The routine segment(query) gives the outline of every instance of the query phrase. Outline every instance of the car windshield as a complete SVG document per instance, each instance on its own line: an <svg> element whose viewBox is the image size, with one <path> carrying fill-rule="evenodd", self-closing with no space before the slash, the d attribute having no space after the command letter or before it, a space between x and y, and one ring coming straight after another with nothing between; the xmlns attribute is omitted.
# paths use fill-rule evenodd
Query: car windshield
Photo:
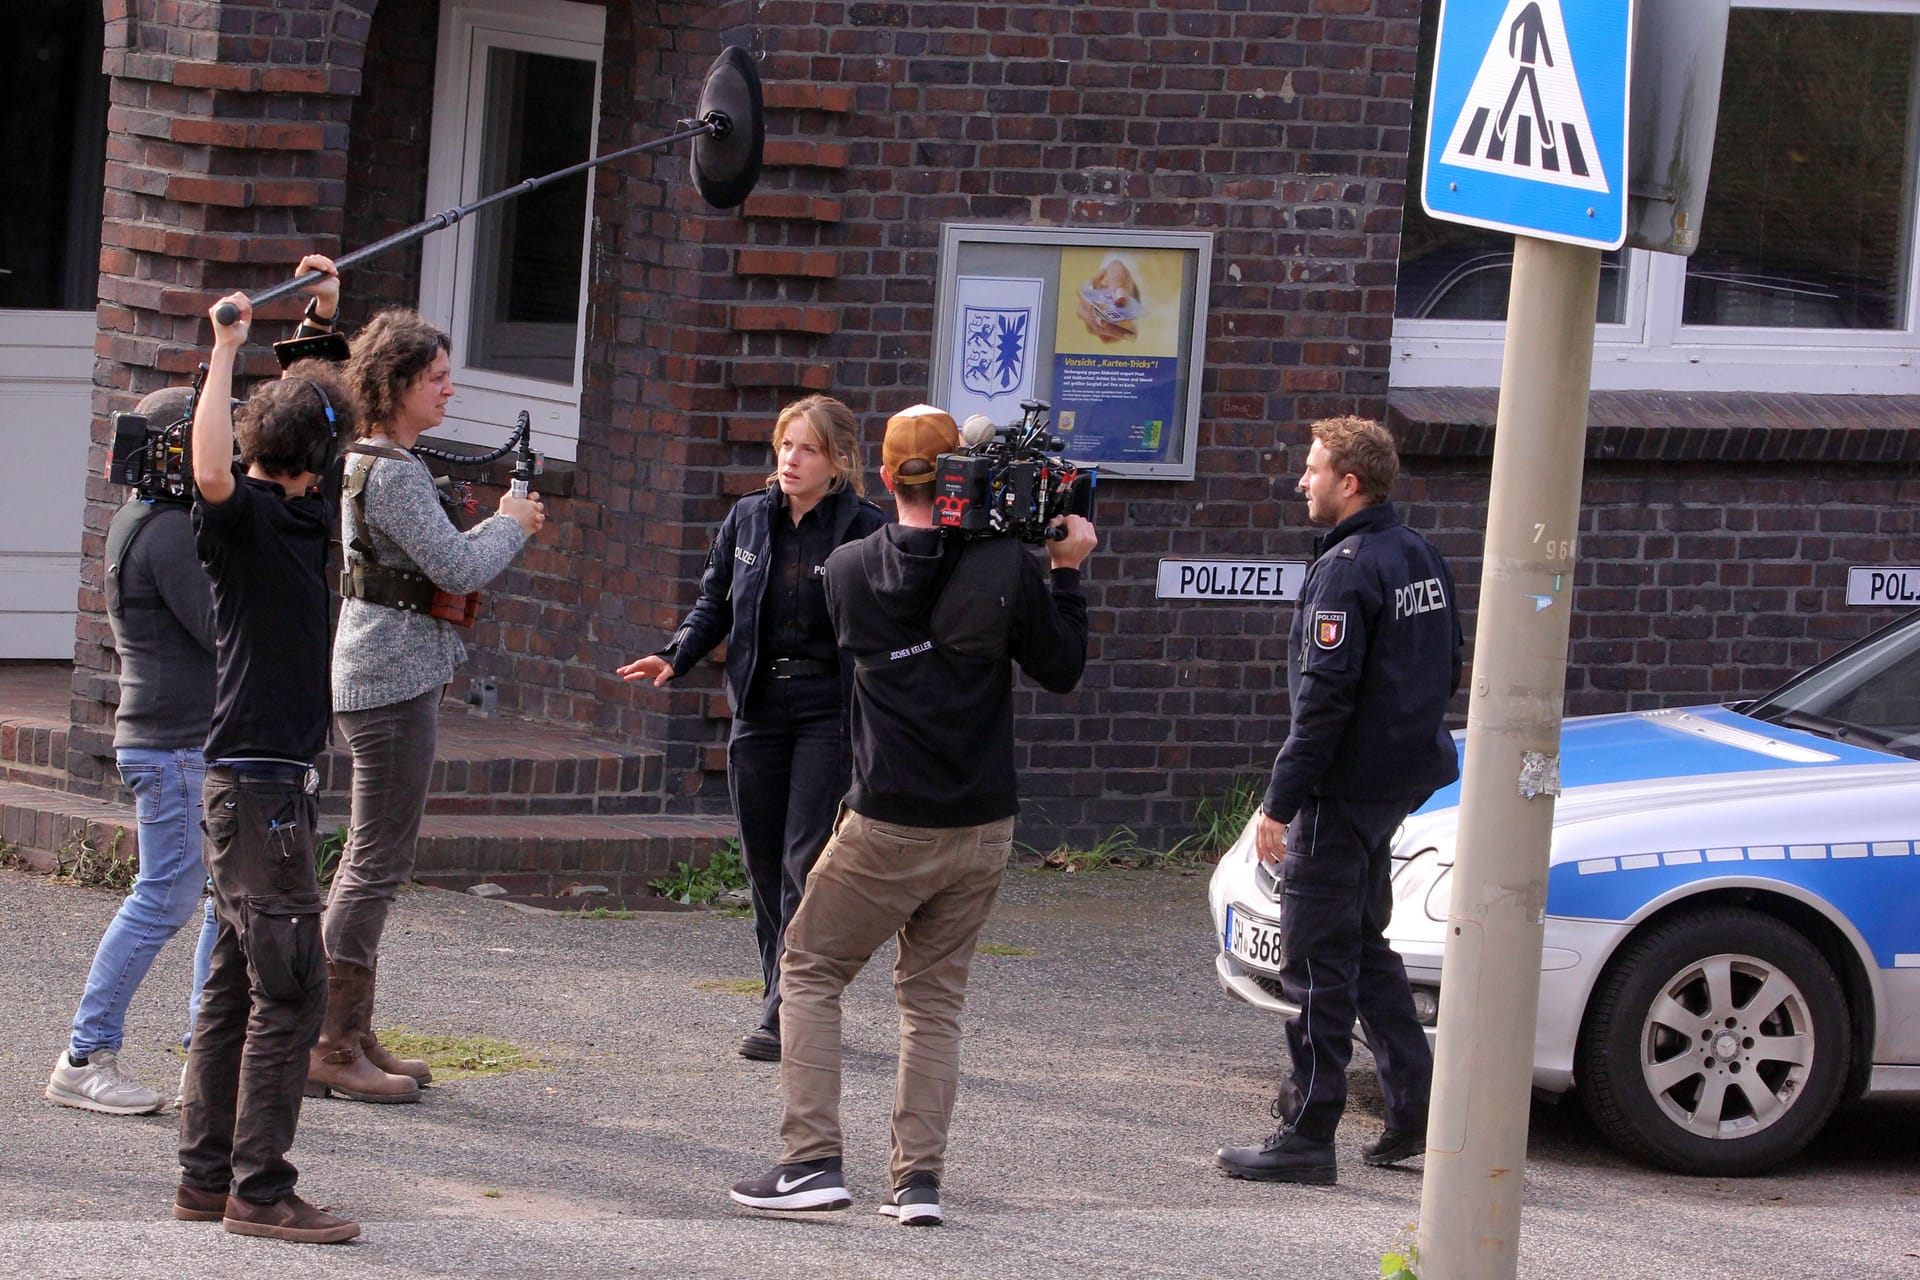
<svg viewBox="0 0 1920 1280"><path fill-rule="evenodd" d="M1764 721L1817 733L1832 738L1920 759L1920 612L1916 612L1860 641L1833 658L1794 678L1781 688L1745 709L1745 714Z"/></svg>

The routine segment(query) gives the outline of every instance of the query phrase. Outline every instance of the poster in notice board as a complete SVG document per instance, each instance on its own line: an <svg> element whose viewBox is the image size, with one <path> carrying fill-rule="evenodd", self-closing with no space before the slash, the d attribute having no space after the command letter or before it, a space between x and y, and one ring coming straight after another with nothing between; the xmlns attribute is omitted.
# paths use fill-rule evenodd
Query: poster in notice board
<svg viewBox="0 0 1920 1280"><path fill-rule="evenodd" d="M1002 426L1019 419L1022 399L1040 399L1052 406L1052 428L1076 463L1096 464L1108 475L1189 480L1193 472L1211 237L1206 233L951 226L945 228L931 399L962 420L981 412Z"/></svg>

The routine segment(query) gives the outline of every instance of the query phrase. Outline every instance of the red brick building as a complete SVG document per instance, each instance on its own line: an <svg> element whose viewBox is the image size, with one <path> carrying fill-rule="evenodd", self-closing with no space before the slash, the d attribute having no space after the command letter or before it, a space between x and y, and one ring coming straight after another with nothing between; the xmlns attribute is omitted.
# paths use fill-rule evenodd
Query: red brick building
<svg viewBox="0 0 1920 1280"><path fill-rule="evenodd" d="M1469 603L1475 593L1505 277L1499 246L1408 212L1409 169L1436 6L1412 0L1094 0L1070 4L413 0L106 0L100 23L34 0L68 45L98 39L104 94L61 106L75 144L105 132L97 285L69 770L78 789L105 785L114 669L99 587L100 535L120 494L99 479L109 412L189 375L210 337L204 310L223 291L278 282L304 250L347 251L522 177L665 133L692 111L706 66L728 42L753 50L766 85L766 177L741 211L708 210L687 183L685 150L623 160L500 221L463 224L349 273L348 323L389 302L416 305L456 334L459 438L497 445L516 405L531 403L549 460L550 529L490 597L466 673L497 680L503 708L663 753L662 808L724 808L718 668L663 696L637 693L610 674L618 662L656 648L691 602L710 532L733 500L763 482L772 412L799 393L831 390L868 422L932 394L943 225L1205 231L1212 247L1192 479L1109 478L1099 490L1102 544L1088 576L1097 658L1073 697L1022 696L1026 841L1090 840L1124 824L1150 845L1183 835L1199 798L1266 764L1285 730L1284 605L1162 600L1154 588L1162 557L1307 560L1312 540L1293 488L1306 421L1347 411L1385 418L1403 441L1405 511L1451 555ZM1848 565L1920 563L1912 98L1920 3L1822 4L1812 12L1736 10L1744 78L1731 76L1714 179L1729 191L1695 263L1622 253L1607 268L1576 593L1568 708L1582 712L1750 696L1890 615L1843 604ZM1758 222L1780 164L1755 112L1796 119L1803 151L1829 116L1803 109L1764 51L1811 31L1836 50L1877 50L1850 103L1883 114L1892 138L1874 147L1814 149L1881 195L1824 228L1842 247L1808 262L1807 239ZM1826 312L1780 308L1810 296L1835 299ZM262 342L246 372L273 371Z"/></svg>

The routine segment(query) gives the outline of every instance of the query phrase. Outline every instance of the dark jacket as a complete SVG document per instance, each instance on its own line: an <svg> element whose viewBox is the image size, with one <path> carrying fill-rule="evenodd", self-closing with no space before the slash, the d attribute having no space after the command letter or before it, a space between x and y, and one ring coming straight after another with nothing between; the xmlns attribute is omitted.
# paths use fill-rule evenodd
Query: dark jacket
<svg viewBox="0 0 1920 1280"><path fill-rule="evenodd" d="M827 598L837 637L856 665L851 721L852 785L846 803L865 818L923 828L971 827L1013 816L1018 810L1013 754L1012 668L1015 664L1050 692L1068 693L1078 684L1087 656L1088 621L1077 569L1042 570L1037 559L1012 537L957 542L933 530L894 525L834 552L827 561Z"/></svg>
<svg viewBox="0 0 1920 1280"><path fill-rule="evenodd" d="M106 539L106 591L108 615L120 661L119 698L115 716L114 748L200 749L207 738L214 697L213 595L211 581L197 558L188 504L183 502L134 500L124 505L113 518Z"/></svg>
<svg viewBox="0 0 1920 1280"><path fill-rule="evenodd" d="M1320 540L1289 632L1288 681L1293 716L1288 736L1277 758L1262 808L1276 821L1289 821L1309 795L1418 802L1458 777L1457 753L1443 722L1449 700L1460 684L1462 638L1451 571L1427 540L1403 526L1391 502L1367 507L1339 523Z"/></svg>
<svg viewBox="0 0 1920 1280"><path fill-rule="evenodd" d="M709 551L697 603L659 655L668 661L678 679L724 639L729 643L726 659L726 689L731 710L737 715L746 704L760 663L760 608L766 592L771 554L771 520L776 510L785 511L785 504L774 486L742 498L722 520ZM882 508L846 488L825 497L817 510L829 521L834 547L863 537L888 523Z"/></svg>

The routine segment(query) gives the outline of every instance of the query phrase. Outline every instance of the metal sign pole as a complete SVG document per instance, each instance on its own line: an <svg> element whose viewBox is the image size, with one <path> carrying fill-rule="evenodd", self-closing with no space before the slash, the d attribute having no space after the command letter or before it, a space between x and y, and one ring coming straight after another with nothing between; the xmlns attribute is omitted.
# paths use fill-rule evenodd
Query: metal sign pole
<svg viewBox="0 0 1920 1280"><path fill-rule="evenodd" d="M1515 1276L1554 799L1558 792L1559 747L1601 250L1516 236L1477 623L1459 825L1440 1002L1435 1076L1417 1244L1422 1280L1485 1280Z"/></svg>

